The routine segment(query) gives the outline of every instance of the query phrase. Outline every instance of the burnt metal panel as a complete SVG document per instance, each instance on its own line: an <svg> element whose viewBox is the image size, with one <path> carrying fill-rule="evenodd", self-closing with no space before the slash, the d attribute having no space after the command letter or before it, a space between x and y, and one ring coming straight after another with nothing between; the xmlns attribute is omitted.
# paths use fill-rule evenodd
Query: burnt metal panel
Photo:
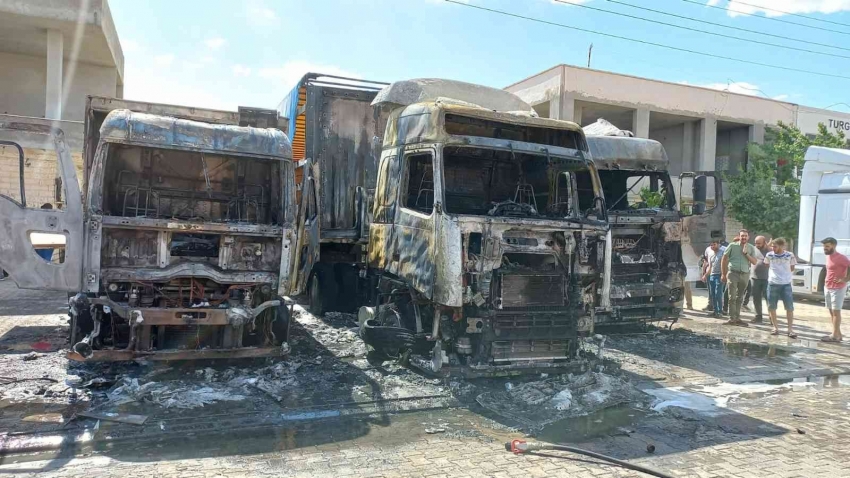
<svg viewBox="0 0 850 478"><path fill-rule="evenodd" d="M159 116L123 109L109 112L100 128L100 141L133 144L170 149L182 149L236 155L247 155L253 157L265 157L288 160L292 158L291 144L283 131L271 128L258 128L211 124L163 116Z"/></svg>
<svg viewBox="0 0 850 478"><path fill-rule="evenodd" d="M63 131L44 125L11 122L0 124L0 130L6 130L47 136L53 143L64 190L65 206L62 210L29 209L8 196L0 196L0 268L5 269L18 286L25 289L40 289L76 292L80 291L83 259L84 218L80 190L76 177L74 164L65 142ZM65 261L61 264L49 263L36 254L30 236L31 231L65 235Z"/></svg>
<svg viewBox="0 0 850 478"><path fill-rule="evenodd" d="M210 222L198 223L169 219L159 219L136 217L104 216L102 220L103 226L114 228L125 228L135 230L168 230L174 232L187 232L252 236L279 237L283 231L282 227L273 225L232 223L214 223ZM91 207L95 207L93 202Z"/></svg>
<svg viewBox="0 0 850 478"><path fill-rule="evenodd" d="M501 275L501 294L502 306L507 308L516 307L559 306L564 305L564 275L543 275L539 273L519 274L512 273Z"/></svg>
<svg viewBox="0 0 850 478"><path fill-rule="evenodd" d="M432 78L421 78L393 82L380 91L374 101L375 106L386 104L397 106L408 106L416 103L436 101L453 101L462 104L472 105L490 110L529 115L535 113L530 105L514 94L504 90L481 85L452 80Z"/></svg>
<svg viewBox="0 0 850 478"><path fill-rule="evenodd" d="M435 278L435 258L436 250L434 242L434 215L426 217L422 214L399 207L396 222L392 227L392 255L388 261L388 270L405 281L429 300L433 294Z"/></svg>
<svg viewBox="0 0 850 478"><path fill-rule="evenodd" d="M570 340L527 340L523 341L495 341L492 345L492 356L495 362L518 360L539 360L564 359L568 357L568 353L570 349Z"/></svg>
<svg viewBox="0 0 850 478"><path fill-rule="evenodd" d="M364 91L310 84L307 91L306 121L307 125L307 155L320 165L319 180L321 221L320 228L322 232L336 230L355 230L359 222L356 208L356 187L363 187L370 190L375 188L377 172L378 151L373 150L374 138L382 136L386 122L386 116L370 105L376 91Z"/></svg>
<svg viewBox="0 0 850 478"><path fill-rule="evenodd" d="M101 265L105 267L158 267L158 262L157 250L158 246L158 231L106 229L103 233L101 245Z"/></svg>
<svg viewBox="0 0 850 478"><path fill-rule="evenodd" d="M669 167L669 160L661 143L657 141L649 139L612 136L598 136L588 135L586 139L591 156L598 169L647 170L667 171Z"/></svg>
<svg viewBox="0 0 850 478"><path fill-rule="evenodd" d="M549 311L536 311L525 309L510 312L500 311L492 317L492 326L495 336L502 340L517 340L546 339L556 337L569 337L573 332L573 315L569 310Z"/></svg>
<svg viewBox="0 0 850 478"><path fill-rule="evenodd" d="M117 109L128 109L133 111L203 122L207 123L236 125L239 121L239 115L235 112L208 109L185 106L163 104L126 100L127 99L93 96L87 97L84 131L83 160L84 164L83 193L87 194L87 187L88 177L94 161L94 157L100 138L100 128L108 113Z"/></svg>
<svg viewBox="0 0 850 478"><path fill-rule="evenodd" d="M105 267L101 268L102 280L106 282L115 281L168 281L185 277L192 277L198 279L209 279L219 283L241 284L248 283L276 283L280 277L277 271L273 272L251 271L221 271L218 267L204 263L183 262L163 268L143 268Z"/></svg>

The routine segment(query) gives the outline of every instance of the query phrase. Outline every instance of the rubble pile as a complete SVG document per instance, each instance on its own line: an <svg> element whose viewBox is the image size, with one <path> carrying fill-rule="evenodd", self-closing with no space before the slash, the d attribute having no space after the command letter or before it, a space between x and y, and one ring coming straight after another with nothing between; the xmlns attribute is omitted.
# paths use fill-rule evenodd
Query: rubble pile
<svg viewBox="0 0 850 478"><path fill-rule="evenodd" d="M279 399L285 392L297 386L296 373L301 366L300 362L284 361L265 367L254 369L246 368L242 369L232 368L220 371L208 367L194 371L194 376L185 376L172 380L153 381L155 377L169 372L169 369L159 369L139 378L125 377L106 393L107 399L104 407L117 406L132 402L153 404L165 408L189 409L201 407L215 402L247 400L259 390Z"/></svg>
<svg viewBox="0 0 850 478"><path fill-rule="evenodd" d="M217 384L200 386L192 384L182 385L175 385L170 383L154 382L148 382L140 385L137 378L125 378L120 385L108 392L109 401L107 405L117 406L134 401L154 403L165 408L189 409L220 401L237 401L245 399L245 396L235 393L228 387Z"/></svg>
<svg viewBox="0 0 850 478"><path fill-rule="evenodd" d="M627 381L619 377L597 372L589 372L579 375L559 375L515 384L506 382L503 390L492 390L481 393L476 397L477 403L496 414L516 421L527 427L535 429L565 418L590 414L603 409L626 403L646 403L651 399Z"/></svg>
<svg viewBox="0 0 850 478"><path fill-rule="evenodd" d="M295 306L293 315L299 324L303 327L310 337L338 358L365 357L367 352L366 346L358 335L359 329L356 314L333 312L326 313L323 318L317 318L300 306Z"/></svg>

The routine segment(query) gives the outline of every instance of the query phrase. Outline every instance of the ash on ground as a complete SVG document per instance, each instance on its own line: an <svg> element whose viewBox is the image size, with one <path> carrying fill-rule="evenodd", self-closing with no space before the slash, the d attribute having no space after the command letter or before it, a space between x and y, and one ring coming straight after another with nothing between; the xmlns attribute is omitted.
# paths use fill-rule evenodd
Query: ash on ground
<svg viewBox="0 0 850 478"><path fill-rule="evenodd" d="M627 403L637 406L648 406L652 398L640 391L630 382L620 377L603 373L590 371L579 375L567 374L517 382L506 381L502 390L490 390L479 394L476 398L476 402L493 413L510 419L531 430L542 428L548 424L570 417L588 415L603 409Z"/></svg>
<svg viewBox="0 0 850 478"><path fill-rule="evenodd" d="M322 319L313 315L300 306L294 306L294 314L295 319L313 339L338 358L365 357L367 352L366 346L358 335L359 328L356 314L333 312L326 313Z"/></svg>

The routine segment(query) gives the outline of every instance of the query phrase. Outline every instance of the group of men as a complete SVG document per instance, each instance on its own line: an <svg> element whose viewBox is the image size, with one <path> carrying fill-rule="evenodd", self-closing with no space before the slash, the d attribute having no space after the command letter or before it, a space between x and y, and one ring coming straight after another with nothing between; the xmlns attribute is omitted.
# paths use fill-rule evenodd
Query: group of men
<svg viewBox="0 0 850 478"><path fill-rule="evenodd" d="M780 237L768 242L764 236L757 236L753 244L749 244L749 232L743 228L730 244L713 241L705 251L702 276L709 289L709 305L704 309L719 318L726 315L724 303L728 299L728 321L724 324L745 327L749 325L741 319L742 303L746 302L745 295L749 292L752 296L755 315L751 322L757 324L763 323L762 300L767 299L769 317L773 330L772 335L779 335L777 312L778 303L782 300L786 313L787 337L797 338L793 328L794 314L794 304L791 284L793 271L797 262L794 254L786 250L787 241ZM825 303L830 312L833 332L820 340L827 342L841 342L843 338L840 330L841 312L850 275L850 259L836 251L837 240L830 237L822 240L826 261L826 275L824 283Z"/></svg>

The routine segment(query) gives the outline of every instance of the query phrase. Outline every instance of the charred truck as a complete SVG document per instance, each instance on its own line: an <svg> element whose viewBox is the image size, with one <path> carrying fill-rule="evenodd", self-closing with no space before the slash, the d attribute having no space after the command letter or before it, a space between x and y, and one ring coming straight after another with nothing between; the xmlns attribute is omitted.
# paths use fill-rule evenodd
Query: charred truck
<svg viewBox="0 0 850 478"><path fill-rule="evenodd" d="M289 313L280 296L290 294L289 275L295 248L295 185L290 141L280 129L239 126L240 117L233 113L103 98L89 98L85 129L84 166L86 181L81 196L73 164L57 130L47 131L56 143L66 206L61 210L36 210L4 197L0 198L3 225L0 264L21 287L69 291L72 359L81 360L177 359L272 356L288 352ZM32 232L62 234L66 240L65 262L51 264L34 253L29 237ZM277 113L246 110L241 121L257 124L257 117L277 126Z"/></svg>
<svg viewBox="0 0 850 478"><path fill-rule="evenodd" d="M608 218L613 235L612 278L610 297L613 313L596 322L596 327L667 320L676 321L682 309L686 269L682 257L682 218L678 209L673 185L668 172L669 162L663 146L658 141L622 136L587 136L587 141L604 191Z"/></svg>
<svg viewBox="0 0 850 478"><path fill-rule="evenodd" d="M447 80L401 80L382 89L322 84L316 74L304 79L286 102L293 113L290 132L297 143L302 136L306 142L303 196L316 188L320 224L343 224L334 215L350 218L345 236L339 228L317 232L322 242L317 254L299 250L298 258L317 261L310 279L310 301L320 311L332 307L331 300L342 295L360 297L361 337L374 349L432 372L458 371L468 374L508 373L566 364L577 355L579 330L591 330L595 314L610 312L607 301L611 244L602 189L581 128L574 123L534 117L531 107L509 92ZM369 131L384 123L383 139L369 143ZM313 234L308 220L303 234Z"/></svg>

